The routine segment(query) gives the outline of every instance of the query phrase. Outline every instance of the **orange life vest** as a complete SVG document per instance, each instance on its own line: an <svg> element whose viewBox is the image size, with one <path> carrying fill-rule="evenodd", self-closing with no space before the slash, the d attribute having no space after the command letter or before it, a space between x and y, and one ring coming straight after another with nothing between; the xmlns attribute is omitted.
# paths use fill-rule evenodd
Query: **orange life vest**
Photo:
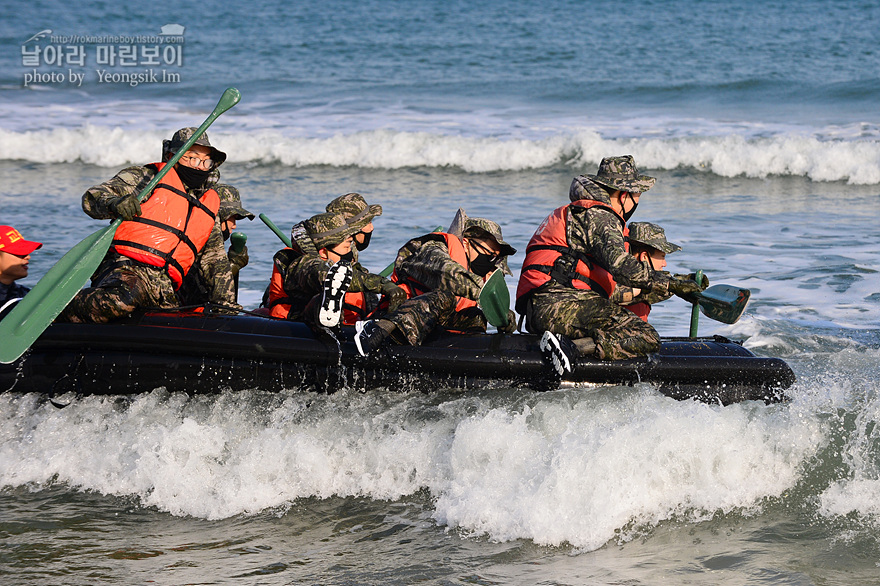
<svg viewBox="0 0 880 586"><path fill-rule="evenodd" d="M273 269L270 281L269 289L268 306L270 310L270 315L274 317L285 319L289 317L291 309L291 299L284 290L283 285L283 278L277 266L273 262Z"/></svg>
<svg viewBox="0 0 880 586"><path fill-rule="evenodd" d="M271 316L284 319L288 319L291 313L293 301L284 289L282 275L276 264L273 263L273 270L269 285L268 306ZM342 321L343 325L354 325L357 321L362 320L366 317L366 295L362 292L349 292L344 295ZM293 252L303 254L299 250L292 248L285 248Z"/></svg>
<svg viewBox="0 0 880 586"><path fill-rule="evenodd" d="M343 301L343 308L342 321L343 325L354 325L358 321L364 320L367 316L367 305L366 294L363 292L349 292L345 294Z"/></svg>
<svg viewBox="0 0 880 586"><path fill-rule="evenodd" d="M620 219L625 236L627 232L624 219L608 205L595 200L577 200L554 210L540 225L528 244L516 294L516 308L519 313L525 313L525 304L532 292L553 279L560 284L578 289L592 290L606 298L610 298L615 286L613 276L586 254L571 249L567 240L567 225L571 207L576 206L584 208L602 207L612 212ZM558 266L559 261L568 261L570 268L564 269Z"/></svg>
<svg viewBox="0 0 880 586"><path fill-rule="evenodd" d="M165 269L177 289L181 285L183 278L189 271L208 239L214 226L220 203L219 196L213 189L209 189L198 199L189 194L173 167L165 175L147 200L141 204L142 214L130 220L122 222L115 233L111 245L112 249L119 254L145 264ZM166 163L154 163L148 166L159 172Z"/></svg>
<svg viewBox="0 0 880 586"><path fill-rule="evenodd" d="M453 261L468 269L468 258L462 242L457 236L442 232L436 232L421 237L414 240L424 243L430 241L445 241L449 254ZM398 275L396 267L390 279L406 291L408 300L431 290L427 287L411 278L402 278ZM458 296L455 311L458 312L479 305L476 300Z"/></svg>
<svg viewBox="0 0 880 586"><path fill-rule="evenodd" d="M648 316L651 310L651 305L645 302L639 302L633 304L624 306L624 308L632 312L640 318L646 322L648 321Z"/></svg>

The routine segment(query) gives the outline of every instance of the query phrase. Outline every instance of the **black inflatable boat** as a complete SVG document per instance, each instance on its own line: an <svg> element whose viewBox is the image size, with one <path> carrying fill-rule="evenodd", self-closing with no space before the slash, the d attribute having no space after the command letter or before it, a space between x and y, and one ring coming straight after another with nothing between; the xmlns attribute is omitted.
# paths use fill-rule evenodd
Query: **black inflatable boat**
<svg viewBox="0 0 880 586"><path fill-rule="evenodd" d="M114 394L138 393L164 387L171 391L200 393L257 388L264 390L296 389L331 392L342 387L365 389L385 386L393 390L521 386L544 391L562 386L629 385L641 382L655 384L660 392L677 399L695 399L724 404L747 400L774 402L785 399L784 390L793 384L796 376L781 359L758 357L740 344L721 337L664 339L660 352L643 358L612 362L585 359L561 382L552 376L538 349L538 336L519 334L441 334L419 347L388 345L367 358L359 356L353 342L353 328L344 328L336 336L314 333L304 324L251 315L226 315L174 311L152 312L110 324L52 324L23 356L11 364L0 365L0 391L49 393Z"/></svg>

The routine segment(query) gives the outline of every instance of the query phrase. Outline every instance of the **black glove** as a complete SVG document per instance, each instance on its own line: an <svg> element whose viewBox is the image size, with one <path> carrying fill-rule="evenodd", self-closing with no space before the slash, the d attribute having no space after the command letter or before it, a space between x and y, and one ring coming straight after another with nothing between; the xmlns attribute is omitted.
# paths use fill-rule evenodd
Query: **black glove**
<svg viewBox="0 0 880 586"><path fill-rule="evenodd" d="M691 279L673 278L669 283L669 291L678 296L692 303L696 300L695 294L700 292L705 288L698 285L695 281Z"/></svg>
<svg viewBox="0 0 880 586"><path fill-rule="evenodd" d="M400 304L407 300L407 295L405 290L392 282L389 282L382 285L382 289L381 291L383 296L388 298L389 304L389 311L395 311Z"/></svg>
<svg viewBox="0 0 880 586"><path fill-rule="evenodd" d="M498 327L498 331L507 334L512 334L516 331L517 327L517 320L515 312L509 309L507 315L508 319L508 323L504 326Z"/></svg>
<svg viewBox="0 0 880 586"><path fill-rule="evenodd" d="M133 194L121 197L116 199L109 204L110 209L120 218L127 221L142 214L141 206L137 195Z"/></svg>
<svg viewBox="0 0 880 586"><path fill-rule="evenodd" d="M674 278L679 279L687 279L691 280L696 281L696 273L691 273L686 275L682 274L677 274L673 275ZM709 279L704 273L702 277L701 287L701 291L706 289L709 285Z"/></svg>

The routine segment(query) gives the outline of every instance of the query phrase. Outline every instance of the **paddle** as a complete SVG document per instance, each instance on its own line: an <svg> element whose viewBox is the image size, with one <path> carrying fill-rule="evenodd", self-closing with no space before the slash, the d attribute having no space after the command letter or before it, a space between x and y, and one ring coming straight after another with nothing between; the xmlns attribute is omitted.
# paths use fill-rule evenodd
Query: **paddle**
<svg viewBox="0 0 880 586"><path fill-rule="evenodd" d="M241 232L233 232L230 236L231 246L231 250L237 253L241 253L246 245L247 235ZM235 291L235 301L237 302L238 298L239 272L235 271L233 278Z"/></svg>
<svg viewBox="0 0 880 586"><path fill-rule="evenodd" d="M98 267L106 254L117 228L122 222L121 218L115 220L108 226L88 236L62 257L0 323L0 363L11 363L23 354L67 305ZM218 117L239 102L241 97L237 88L227 88L213 111L197 130L139 194L140 202L145 201L162 178Z"/></svg>
<svg viewBox="0 0 880 586"><path fill-rule="evenodd" d="M500 328L508 325L508 314L510 302L509 291L504 280L504 275L501 269L496 269L490 276L484 284L481 290L479 300L480 306L489 323L498 328Z"/></svg>
<svg viewBox="0 0 880 586"><path fill-rule="evenodd" d="M259 213L259 217L279 238L288 248L291 248L292 246L291 240L263 213Z"/></svg>
<svg viewBox="0 0 880 586"><path fill-rule="evenodd" d="M720 284L712 286L688 299L693 304L689 337L696 337L699 317L698 310L711 319L727 324L736 323L744 311L750 299L750 290L729 285ZM696 271L696 277L702 280L702 271Z"/></svg>

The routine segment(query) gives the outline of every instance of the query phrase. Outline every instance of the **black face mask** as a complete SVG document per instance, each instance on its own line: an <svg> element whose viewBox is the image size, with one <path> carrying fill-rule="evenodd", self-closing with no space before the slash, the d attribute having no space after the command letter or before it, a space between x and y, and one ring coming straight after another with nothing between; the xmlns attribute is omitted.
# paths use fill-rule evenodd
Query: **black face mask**
<svg viewBox="0 0 880 586"><path fill-rule="evenodd" d="M495 262L497 258L483 253L478 253L475 259L470 261L470 270L479 276L484 277L497 268Z"/></svg>
<svg viewBox="0 0 880 586"><path fill-rule="evenodd" d="M351 263L353 261L354 257L354 252L355 251L351 250L349 252L344 255L340 255L340 261L345 262Z"/></svg>
<svg viewBox="0 0 880 586"><path fill-rule="evenodd" d="M175 168L179 177L185 186L190 189L194 189L202 187L210 175L211 171L209 170L197 169L181 165L176 165Z"/></svg>
<svg viewBox="0 0 880 586"><path fill-rule="evenodd" d="M638 206L638 202L635 202L632 209L630 211L623 213L623 217L625 221L629 221ZM633 199L631 195L628 198Z"/></svg>
<svg viewBox="0 0 880 586"><path fill-rule="evenodd" d="M361 232L364 236L364 240L362 244L355 239L354 243L358 251L362 251L367 248L369 244L371 239L372 231L370 232Z"/></svg>

